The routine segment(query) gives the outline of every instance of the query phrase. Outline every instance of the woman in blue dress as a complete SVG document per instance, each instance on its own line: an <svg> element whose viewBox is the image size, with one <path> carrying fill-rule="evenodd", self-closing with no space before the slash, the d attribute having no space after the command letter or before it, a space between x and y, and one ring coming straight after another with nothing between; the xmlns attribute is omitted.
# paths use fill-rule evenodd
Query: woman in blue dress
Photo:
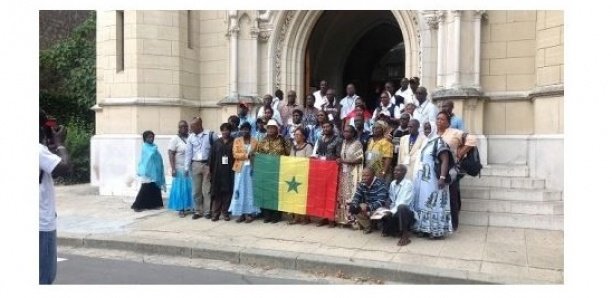
<svg viewBox="0 0 612 298"><path fill-rule="evenodd" d="M250 123L246 122L240 126L241 137L234 140L232 151L234 162L233 168L234 172L234 188L229 210L233 216L239 216L236 222L244 222L249 223L253 221L258 213L260 213L260 209L254 205L253 188L252 184L251 163L250 159L257 146L258 141L254 138L251 138L251 127Z"/></svg>
<svg viewBox="0 0 612 298"><path fill-rule="evenodd" d="M184 218L188 210L193 208L192 191L191 178L185 175L184 161L185 155L186 143L188 135L188 123L184 120L180 120L178 127L178 134L171 139L168 146L168 153L173 177L168 204L168 209L178 211L179 217Z"/></svg>

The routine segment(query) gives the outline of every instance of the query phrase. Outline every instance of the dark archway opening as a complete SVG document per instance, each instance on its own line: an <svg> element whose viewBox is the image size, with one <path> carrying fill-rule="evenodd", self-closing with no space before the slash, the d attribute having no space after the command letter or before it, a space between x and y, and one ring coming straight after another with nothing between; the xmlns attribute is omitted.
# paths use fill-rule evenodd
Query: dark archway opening
<svg viewBox="0 0 612 298"><path fill-rule="evenodd" d="M377 106L377 97L383 89L385 81L392 81L397 89L405 71L405 58L404 43L401 31L397 22L390 11L327 11L322 14L313 30L306 50L305 85L310 88L306 91L311 93L318 88L319 83L322 79L328 81L329 85L337 90L337 97L342 98L345 93L345 86L350 83L356 84L357 94L365 98L370 110Z"/></svg>

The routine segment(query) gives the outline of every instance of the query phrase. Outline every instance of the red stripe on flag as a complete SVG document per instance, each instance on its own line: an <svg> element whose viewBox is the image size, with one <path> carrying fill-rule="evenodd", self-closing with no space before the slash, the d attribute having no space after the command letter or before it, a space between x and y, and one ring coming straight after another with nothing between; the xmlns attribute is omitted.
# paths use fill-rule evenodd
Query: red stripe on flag
<svg viewBox="0 0 612 298"><path fill-rule="evenodd" d="M311 158L309 167L308 196L306 212L309 215L333 220L335 215L337 189L338 185L338 164L334 161L328 161L312 159Z"/></svg>

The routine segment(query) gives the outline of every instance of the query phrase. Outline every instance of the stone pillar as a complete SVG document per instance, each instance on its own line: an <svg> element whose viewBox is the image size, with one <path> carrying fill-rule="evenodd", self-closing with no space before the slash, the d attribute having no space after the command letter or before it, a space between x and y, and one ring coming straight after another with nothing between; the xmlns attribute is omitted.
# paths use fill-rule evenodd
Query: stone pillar
<svg viewBox="0 0 612 298"><path fill-rule="evenodd" d="M443 36L441 31L440 26L444 19L444 11L433 11L430 13L428 13L424 16L430 29L432 34L432 40L434 39L433 35L435 34L436 46L436 80L435 87L443 87L443 79L442 75L443 69L442 70L444 49L443 44Z"/></svg>
<svg viewBox="0 0 612 298"><path fill-rule="evenodd" d="M474 16L473 21L474 25L474 78L473 87L480 91L480 60L481 62L480 55L481 57L480 51L481 43L480 45L481 39L481 22L484 11L480 10L474 11Z"/></svg>
<svg viewBox="0 0 612 298"><path fill-rule="evenodd" d="M238 96L238 37L239 29L237 17L237 11L234 10L229 12L230 23L229 27L230 43L230 86L229 95L234 97Z"/></svg>
<svg viewBox="0 0 612 298"><path fill-rule="evenodd" d="M454 33L453 31L454 47L453 51L454 57L453 55L454 60L452 66L453 66L452 73L452 82L451 87L459 87L461 84L461 23L461 17L462 11L458 10L452 11L453 19L453 25Z"/></svg>

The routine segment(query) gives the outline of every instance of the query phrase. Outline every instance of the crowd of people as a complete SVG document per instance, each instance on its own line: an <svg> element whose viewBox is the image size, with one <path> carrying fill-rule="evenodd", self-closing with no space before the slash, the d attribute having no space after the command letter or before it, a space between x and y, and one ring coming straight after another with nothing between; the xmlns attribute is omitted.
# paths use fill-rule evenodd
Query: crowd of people
<svg viewBox="0 0 612 298"><path fill-rule="evenodd" d="M389 81L377 100L377 107L372 112L366 107L366 99L357 95L354 84L346 85L346 96L340 99L326 81L321 81L319 90L306 96L304 106L297 105L295 90L288 91L286 100L281 90L263 97L263 106L252 112L249 103L240 102L234 115L219 127L219 133L203 128L202 119L196 116L188 123L182 119L178 124L178 133L169 141L168 152L173 180L169 194L168 208L177 211L181 218L192 212L192 219L230 220L233 215L237 222L249 223L261 217L264 223L276 223L286 217L288 224L307 224L314 221L317 226L343 226L370 232L381 227L382 236L399 236L398 245L408 245L412 233L429 238L443 238L458 229L460 204L459 180L463 175L456 165L476 147L476 137L464 131L463 121L453 113L453 101L444 101L437 105L432 102L418 77L403 78L397 91ZM258 154L268 154L321 159L336 162L339 168L338 177L328 177L338 181L335 218L323 219L260 208L254 203L253 188L254 157ZM162 158L154 143L154 133L146 130L143 134L143 145L138 171L142 184L132 208L137 212L148 209L164 208L160 192L166 188Z"/></svg>

